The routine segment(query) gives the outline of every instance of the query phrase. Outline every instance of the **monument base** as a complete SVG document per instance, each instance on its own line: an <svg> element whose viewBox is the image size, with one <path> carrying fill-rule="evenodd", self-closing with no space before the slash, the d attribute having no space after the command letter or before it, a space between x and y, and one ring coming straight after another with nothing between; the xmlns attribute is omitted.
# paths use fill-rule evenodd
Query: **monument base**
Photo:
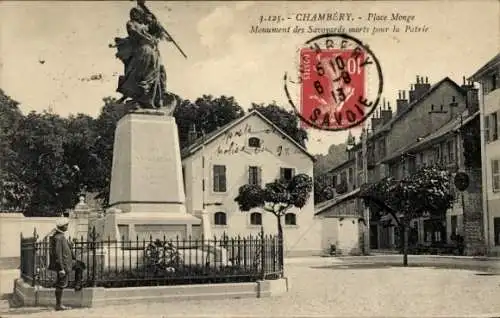
<svg viewBox="0 0 500 318"><path fill-rule="evenodd" d="M199 228L201 223L200 219L189 214L185 213L165 213L149 212L125 213L117 211L107 211L104 223L104 240L108 237L112 240L138 241L154 239L169 240L197 239L200 232L198 229L193 230L193 227Z"/></svg>
<svg viewBox="0 0 500 318"><path fill-rule="evenodd" d="M193 227L200 227L201 219L186 212L184 186L177 125L174 118L161 111L143 110L126 114L117 124L115 135L109 202L110 206L105 217L104 226L100 227L103 239L132 241L146 241L158 239L176 240L195 239L201 230L193 231Z"/></svg>

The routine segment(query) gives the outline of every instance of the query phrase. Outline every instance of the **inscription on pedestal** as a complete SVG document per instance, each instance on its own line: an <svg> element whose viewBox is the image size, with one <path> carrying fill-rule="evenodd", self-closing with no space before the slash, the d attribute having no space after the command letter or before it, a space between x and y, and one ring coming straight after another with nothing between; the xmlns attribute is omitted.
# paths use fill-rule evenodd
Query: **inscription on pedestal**
<svg viewBox="0 0 500 318"><path fill-rule="evenodd" d="M135 225L135 233L141 242L142 240L149 241L152 237L152 240L158 239L163 240L163 239L176 241L177 237L180 240L185 239L186 231L186 227L182 225L174 225L152 224L144 224L140 225Z"/></svg>

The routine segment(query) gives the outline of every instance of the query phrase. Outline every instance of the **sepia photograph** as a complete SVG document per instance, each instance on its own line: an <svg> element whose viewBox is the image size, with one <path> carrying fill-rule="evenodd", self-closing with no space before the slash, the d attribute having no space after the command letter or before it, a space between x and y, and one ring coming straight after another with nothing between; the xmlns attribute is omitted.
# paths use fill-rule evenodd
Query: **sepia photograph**
<svg viewBox="0 0 500 318"><path fill-rule="evenodd" d="M500 1L484 0L185 1L0 0L0 317L483 317L500 318Z"/></svg>

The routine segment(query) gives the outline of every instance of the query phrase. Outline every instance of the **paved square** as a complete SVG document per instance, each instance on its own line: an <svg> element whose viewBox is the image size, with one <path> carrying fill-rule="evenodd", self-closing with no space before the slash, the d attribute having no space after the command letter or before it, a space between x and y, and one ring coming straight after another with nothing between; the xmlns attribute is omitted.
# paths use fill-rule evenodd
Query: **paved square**
<svg viewBox="0 0 500 318"><path fill-rule="evenodd" d="M286 275L291 278L291 291L280 297L257 299L238 299L138 304L100 308L80 309L57 313L57 317L285 317L375 317L432 317L487 317L500 316L500 276L477 275L475 271L426 268L368 268L364 269L334 268L313 268L328 265L341 265L340 260L325 258L319 259L299 259L288 262ZM54 312L42 311L25 316L34 317L46 317L54 315Z"/></svg>

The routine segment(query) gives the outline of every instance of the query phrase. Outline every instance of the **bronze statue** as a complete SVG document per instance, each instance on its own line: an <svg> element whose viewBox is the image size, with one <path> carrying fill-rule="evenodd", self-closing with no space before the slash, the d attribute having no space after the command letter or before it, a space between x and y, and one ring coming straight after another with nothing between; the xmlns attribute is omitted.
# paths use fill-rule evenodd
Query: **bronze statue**
<svg viewBox="0 0 500 318"><path fill-rule="evenodd" d="M178 100L171 94L167 93L166 88L166 73L165 68L161 61L161 57L158 45L161 40L166 40L175 44L184 56L185 55L168 33L161 25L156 18L146 6L143 1L138 1L138 6L130 9L130 19L127 23L127 29L128 37L124 38L115 38L116 57L120 59L124 65L124 75L119 77L117 92L121 93L123 96L119 101L120 103L129 100L135 104L136 108L151 109L156 109L170 106L171 109Z"/></svg>

